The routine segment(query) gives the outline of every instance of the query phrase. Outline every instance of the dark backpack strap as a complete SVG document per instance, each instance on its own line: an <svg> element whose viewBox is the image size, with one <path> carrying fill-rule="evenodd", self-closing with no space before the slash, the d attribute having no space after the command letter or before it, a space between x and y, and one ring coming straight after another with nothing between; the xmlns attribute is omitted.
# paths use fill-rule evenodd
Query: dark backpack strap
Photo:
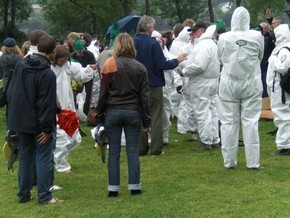
<svg viewBox="0 0 290 218"><path fill-rule="evenodd" d="M10 83L14 72L14 69L12 68L10 68L10 71L7 82L6 87L5 89L8 90L9 86Z"/></svg>
<svg viewBox="0 0 290 218"><path fill-rule="evenodd" d="M282 95L281 96L282 104L285 104L286 100L285 93L284 89L281 87L281 93ZM288 47L283 47L277 52L277 56L281 50L281 49L285 48L286 49L290 52L290 48ZM282 76L280 73L280 78L281 80ZM288 71L288 73L290 69L289 67ZM274 84L274 81L273 82ZM274 87L273 88L274 90Z"/></svg>
<svg viewBox="0 0 290 218"><path fill-rule="evenodd" d="M286 100L285 96L285 92L282 88L281 90L282 94L281 96L282 104L285 104Z"/></svg>
<svg viewBox="0 0 290 218"><path fill-rule="evenodd" d="M284 48L286 48L290 53L290 48L288 47L282 47L280 50Z"/></svg>

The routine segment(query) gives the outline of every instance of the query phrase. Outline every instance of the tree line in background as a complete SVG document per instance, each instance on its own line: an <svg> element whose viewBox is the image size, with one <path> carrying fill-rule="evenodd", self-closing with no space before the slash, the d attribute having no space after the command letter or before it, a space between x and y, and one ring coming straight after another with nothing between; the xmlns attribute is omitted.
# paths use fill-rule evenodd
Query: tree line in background
<svg viewBox="0 0 290 218"><path fill-rule="evenodd" d="M22 42L27 39L26 34L18 30L17 23L30 19L40 22L48 22L44 30L51 34L64 39L68 33L72 31L79 32L88 32L94 34L98 34L103 37L108 27L118 20L130 14L142 15L145 14L158 17L166 21L168 26L172 26L177 23L180 23L187 18L191 18L195 20L205 20L213 22L218 19L224 19L228 24L231 16L234 9L239 6L245 6L249 11L251 15L251 23L259 23L265 20L264 13L267 7L274 8L274 15L282 14L283 9L286 7L286 1L282 0L100 0L7 0L2 0L0 3L0 11L2 15L0 22L4 24L0 31L0 37L1 43L8 36L16 38L18 42ZM218 5L222 3L229 3L230 8L225 13ZM32 3L41 5L36 14L32 8ZM38 19L39 13L45 20Z"/></svg>

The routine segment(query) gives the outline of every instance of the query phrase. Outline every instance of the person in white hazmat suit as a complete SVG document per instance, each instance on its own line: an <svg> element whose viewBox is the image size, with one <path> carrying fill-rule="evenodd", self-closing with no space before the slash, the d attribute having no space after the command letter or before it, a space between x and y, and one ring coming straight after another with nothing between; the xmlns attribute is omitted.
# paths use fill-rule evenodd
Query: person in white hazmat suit
<svg viewBox="0 0 290 218"><path fill-rule="evenodd" d="M188 44L189 41L188 36L188 31L187 33L188 26L187 28L183 28L183 29L173 41L171 46L169 50L170 53L175 56L178 56L183 53L182 52L181 48ZM178 117L178 110L182 97L175 89L173 90L172 91L171 97L172 103L172 116L174 117ZM181 86L182 86L182 78L177 74L179 73L174 73L174 82L176 87ZM176 130L180 133L181 133L185 134L186 132L185 128L183 127L181 127Z"/></svg>
<svg viewBox="0 0 290 218"><path fill-rule="evenodd" d="M71 79L78 81L85 82L90 81L93 77L93 71L94 65L88 66L86 68L82 68L81 64L74 62L69 62L70 55L66 48L62 45L58 45L55 50L55 59L51 67L54 72L56 76L57 82L57 98L58 108L64 109L68 109L72 111L76 112L73 93L71 83ZM68 136L66 132L57 125L56 138L56 147L54 153L54 157L55 167L56 171L61 172L71 172L71 166L68 162L68 156L70 152L78 146L81 142L81 136L79 130L77 129L72 136L73 137Z"/></svg>
<svg viewBox="0 0 290 218"><path fill-rule="evenodd" d="M219 89L219 94L218 113L221 124L221 133L222 153L224 161L224 166L229 169L234 168L237 163L237 158L239 134L240 123L241 123L244 142L245 146L246 166L251 169L258 169L260 166L260 143L258 129L258 122L261 113L262 99L262 86L260 64L264 51L264 40L261 33L254 30L250 30L250 17L248 11L243 7L237 7L233 13L231 21L231 31L222 34L219 39L218 44L218 57L222 67Z"/></svg>
<svg viewBox="0 0 290 218"><path fill-rule="evenodd" d="M171 95L172 103L172 107L173 115L177 117L177 132L181 134L186 134L188 131L195 132L197 131L196 123L195 122L193 112L193 108L194 106L190 100L188 89L188 77L181 77L178 73L174 72L174 83L176 88L173 90ZM189 31L190 27L185 26L176 39L174 40L170 49L170 53L178 57L181 54L186 53L190 56L192 52L193 48L193 44L190 40ZM181 67L185 67L188 62L186 61L180 64ZM179 94L176 89L177 87L181 87Z"/></svg>
<svg viewBox="0 0 290 218"><path fill-rule="evenodd" d="M99 70L101 69L96 69L98 70L94 71L94 76L92 92L90 107L91 108L95 108L97 105L99 93L100 83L100 74ZM99 41L97 36L95 36L91 38L91 42L87 49L93 53L96 61L97 64L100 55L99 46Z"/></svg>
<svg viewBox="0 0 290 218"><path fill-rule="evenodd" d="M164 146L169 145L169 130L171 126L171 120L170 122L171 112L172 103L171 100L171 94L174 89L175 91L174 79L174 75L175 71L176 70L172 69L170 70L166 70L164 71L165 85L163 88L163 114L162 118L163 122L163 142ZM170 60L176 58L176 57L169 52L167 48L164 44L164 40L159 36L155 36L156 39L159 43L167 60Z"/></svg>
<svg viewBox="0 0 290 218"><path fill-rule="evenodd" d="M273 51L269 59L269 64L267 74L267 88L271 103L271 109L274 114L274 123L278 129L276 136L276 145L278 150L275 153L275 155L290 155L290 94L284 91L285 99L285 103L282 102L282 90L280 84L280 75L284 75L287 73L290 66L290 52L286 47L290 48L290 33L288 24L281 24L273 30L276 38L276 46Z"/></svg>
<svg viewBox="0 0 290 218"><path fill-rule="evenodd" d="M194 39L194 45L192 53L188 58L186 67L182 69L181 75L189 78L188 84L191 102L194 106L194 115L196 122L201 143L197 150L208 150L213 147L215 148L219 147L219 141L220 143L219 135L218 120L216 108L216 104L220 66L217 57L217 46L213 39L216 28L215 24L209 27L203 22L197 22L191 29Z"/></svg>

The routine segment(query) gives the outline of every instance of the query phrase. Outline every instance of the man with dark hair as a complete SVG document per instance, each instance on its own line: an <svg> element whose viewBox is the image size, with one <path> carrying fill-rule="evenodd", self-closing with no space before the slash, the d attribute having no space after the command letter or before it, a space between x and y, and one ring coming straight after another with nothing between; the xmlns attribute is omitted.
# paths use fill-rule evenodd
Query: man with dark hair
<svg viewBox="0 0 290 218"><path fill-rule="evenodd" d="M266 80L267 76L268 62L268 60L275 46L275 44L273 40L272 39L271 35L273 35L273 33L270 29L270 25L266 22L261 22L260 25L262 29L262 34L264 37L264 53L263 58L261 62L261 76L263 87L262 99L263 98L268 97Z"/></svg>
<svg viewBox="0 0 290 218"><path fill-rule="evenodd" d="M36 166L37 187L38 195L38 202L42 204L49 204L63 202L53 197L49 189L53 179L53 164L53 150L55 146L56 110L56 79L55 75L51 69L51 60L56 44L55 40L52 36L44 35L39 38L37 46L38 53L28 56L16 65L14 74L9 89L9 98L8 129L15 131L19 138L19 158L18 181L18 198L19 203L25 203L31 200L31 190L33 186L33 180L32 175L33 167Z"/></svg>
<svg viewBox="0 0 290 218"><path fill-rule="evenodd" d="M44 36L42 35L47 35L47 33L45 31L41 30L35 30L33 31L32 31L29 38L30 44L29 50L26 55L26 56L31 54L36 53L38 52L37 47L38 42L40 37Z"/></svg>

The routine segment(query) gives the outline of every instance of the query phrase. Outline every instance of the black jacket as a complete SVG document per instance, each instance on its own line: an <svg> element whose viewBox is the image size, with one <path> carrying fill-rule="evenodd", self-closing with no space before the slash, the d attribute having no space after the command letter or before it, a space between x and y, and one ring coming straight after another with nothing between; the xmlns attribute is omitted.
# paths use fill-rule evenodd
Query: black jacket
<svg viewBox="0 0 290 218"><path fill-rule="evenodd" d="M8 110L8 129L27 133L38 134L42 132L50 133L55 131L56 121L56 77L51 68L49 59L41 55L35 54L37 55L30 55L17 63L8 91L8 99L9 103Z"/></svg>
<svg viewBox="0 0 290 218"><path fill-rule="evenodd" d="M2 54L4 55L0 56L0 79L3 79L3 86L5 89L8 81L9 75L14 72L13 71L17 62L22 59L18 56L20 55L14 52L11 52L7 54Z"/></svg>

